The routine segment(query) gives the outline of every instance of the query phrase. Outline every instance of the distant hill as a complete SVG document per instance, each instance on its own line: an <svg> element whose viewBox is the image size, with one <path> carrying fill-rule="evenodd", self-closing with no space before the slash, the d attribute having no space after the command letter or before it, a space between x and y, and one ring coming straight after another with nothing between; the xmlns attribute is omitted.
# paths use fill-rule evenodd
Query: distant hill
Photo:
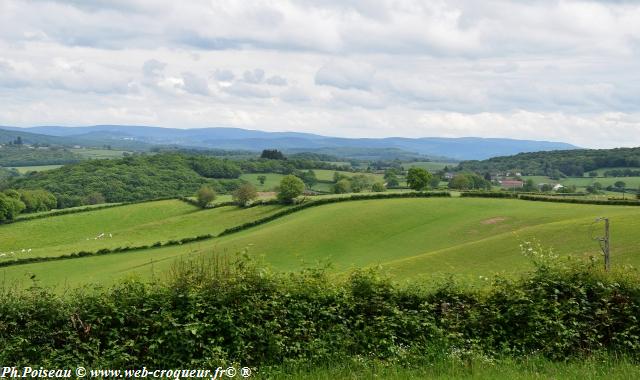
<svg viewBox="0 0 640 380"><path fill-rule="evenodd" d="M109 125L77 127L42 126L27 128L2 127L11 131L23 131L71 139L86 144L110 145L121 148L125 146L140 148L156 145L166 145L234 150L245 150L258 151L271 148L294 152L313 151L349 158L358 149L371 151L378 149L384 150L386 158L391 149L396 149L401 156L414 155L458 160L485 159L491 157L509 155L525 152L574 149L574 145L558 142L473 137L457 138L438 138L434 137L416 138L343 138L322 136L308 133L286 132L268 132L235 128L211 128L183 129L137 126Z"/></svg>
<svg viewBox="0 0 640 380"><path fill-rule="evenodd" d="M510 156L498 157L480 161L464 161L459 164L459 170L469 170L481 173L489 172L491 173L503 171L518 171L525 175L542 175L556 177L561 175L572 176L582 176L586 172L602 168L620 167L635 168L640 167L640 147L638 148L594 149L589 150L583 149L546 152L522 153Z"/></svg>

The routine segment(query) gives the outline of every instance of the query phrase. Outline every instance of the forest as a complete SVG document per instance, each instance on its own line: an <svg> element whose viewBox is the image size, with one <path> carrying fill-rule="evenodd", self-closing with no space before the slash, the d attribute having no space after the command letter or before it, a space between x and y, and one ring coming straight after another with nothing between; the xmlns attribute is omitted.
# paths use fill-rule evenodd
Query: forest
<svg viewBox="0 0 640 380"><path fill-rule="evenodd" d="M463 161L458 165L458 170L471 171L481 173L493 173L509 171L518 171L525 175L537 175L557 178L563 176L583 176L587 172L601 168L627 168L640 166L640 148L618 148L614 149L565 150L522 153L511 156L496 157L480 161Z"/></svg>

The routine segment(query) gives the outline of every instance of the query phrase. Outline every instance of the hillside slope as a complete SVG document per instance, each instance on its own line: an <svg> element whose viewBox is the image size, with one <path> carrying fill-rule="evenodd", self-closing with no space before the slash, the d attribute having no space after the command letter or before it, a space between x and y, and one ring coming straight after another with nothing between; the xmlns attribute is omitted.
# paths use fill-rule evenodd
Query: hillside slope
<svg viewBox="0 0 640 380"><path fill-rule="evenodd" d="M525 153L509 156L494 157L486 160L478 161L464 161L459 164L459 169L473 171L481 173L488 172L520 171L525 175L556 176L560 175L575 176L581 176L586 172L602 168L616 167L620 168L629 167L640 167L640 148L617 148L613 149L586 150L586 149Z"/></svg>
<svg viewBox="0 0 640 380"><path fill-rule="evenodd" d="M53 126L24 128L23 130L86 141L101 141L105 144L116 145L128 144L173 145L195 147L258 151L273 148L290 151L317 151L346 157L353 152L362 155L363 150L381 150L388 155L391 149L402 155L409 153L434 157L445 157L462 160L481 159L524 152L542 151L577 148L571 144L556 142L492 138L465 137L461 138L441 138L437 137L411 138L392 137L386 138L344 138L323 136L308 133L288 132L270 132L232 128L213 128L181 129L137 126L99 125L83 127L57 127ZM19 129L8 127L13 131Z"/></svg>
<svg viewBox="0 0 640 380"><path fill-rule="evenodd" d="M429 277L450 274L469 276L474 279L498 272L516 273L530 268L530 261L520 253L519 245L536 237L544 246L552 246L560 256L600 257L598 245L592 238L603 227L592 223L596 217L605 215L611 218L613 265L640 264L639 238L636 233L640 227L640 207L604 206L533 202L514 200L453 198L449 199L397 199L357 201L325 205L291 214L271 222L220 238L178 246L102 256L17 266L0 269L0 276L12 282L24 282L26 274L35 274L43 284L82 284L95 281L109 283L128 276L157 276L170 269L178 258L200 258L234 253L247 249L251 256L262 257L277 270L293 270L320 263L331 263L331 272L342 273L352 268L381 265L399 280L411 277Z"/></svg>

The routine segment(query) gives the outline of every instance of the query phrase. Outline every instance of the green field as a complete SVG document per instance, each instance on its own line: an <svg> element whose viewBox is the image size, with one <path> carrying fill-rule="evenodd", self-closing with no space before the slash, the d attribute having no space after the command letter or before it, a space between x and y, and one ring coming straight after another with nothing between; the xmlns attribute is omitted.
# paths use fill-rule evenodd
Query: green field
<svg viewBox="0 0 640 380"><path fill-rule="evenodd" d="M30 172L36 172L50 170L58 168L62 166L63 165L40 165L38 166L33 166L13 167L13 168L17 170L20 174L24 174Z"/></svg>
<svg viewBox="0 0 640 380"><path fill-rule="evenodd" d="M0 254L4 254L0 261L23 257L56 256L81 251L94 251L104 248L149 245L159 241L164 242L169 240L208 234L216 234L227 228L265 216L281 208L282 206L266 206L244 209L239 209L233 206L202 210L184 202L176 200L167 200L122 206L87 212L38 219L0 226Z"/></svg>
<svg viewBox="0 0 640 380"><path fill-rule="evenodd" d="M561 179L560 183L566 186L569 185L574 185L577 187L586 187L596 182L602 183L603 187L612 186L618 181L625 182L627 188L632 188L637 189L640 185L640 177L612 177L590 178L580 178L573 177L569 178Z"/></svg>
<svg viewBox="0 0 640 380"><path fill-rule="evenodd" d="M640 170L640 167L608 167L604 168L600 168L594 171L598 173L598 176L604 176L604 172L611 170L623 170L627 169L636 170ZM586 177L590 177L589 172L585 172L584 175Z"/></svg>
<svg viewBox="0 0 640 380"><path fill-rule="evenodd" d="M420 277L442 276L450 273L476 280L499 272L516 273L530 268L530 262L520 254L519 243L536 238L544 245L554 247L560 256L599 257L599 248L591 237L603 227L592 223L596 217L607 216L611 219L613 261L615 265L629 264L640 265L639 237L636 233L640 227L640 207L582 205L495 199L454 198L449 199L398 199L358 201L326 205L297 212L260 226L220 238L184 245L61 261L14 266L0 269L0 278L9 283L21 282L27 274L34 273L43 284L81 284L94 281L109 282L132 275L148 276L170 269L175 258L239 252L247 248L252 255L261 256L277 270L293 270L320 262L332 263L332 271L338 273L357 267L381 265L398 280ZM234 207L197 211L173 201L166 201L167 207L138 210L123 218L123 207L71 215L59 222L64 216L19 223L0 227L3 250L24 248L28 243L40 255L53 255L81 249L93 249L105 246L85 238L104 231L116 231L111 247L129 244L136 245L174 238L219 232L225 227L239 224L273 212L278 206L263 206L242 210Z"/></svg>
<svg viewBox="0 0 640 380"><path fill-rule="evenodd" d="M321 181L334 181L334 173L337 172L348 177L352 177L360 174L364 174L372 178L377 179L382 179L383 176L381 174L367 173L354 172L340 171L329 170L323 169L315 169L316 178Z"/></svg>
<svg viewBox="0 0 640 380"><path fill-rule="evenodd" d="M122 158L124 154L129 152L119 150L99 149L89 148L74 148L69 150L73 151L71 152L78 154L84 158L91 159L101 159Z"/></svg>
<svg viewBox="0 0 640 380"><path fill-rule="evenodd" d="M269 191L273 191L279 184L284 175L275 173L253 173L249 174L242 174L239 178L251 183L255 186L257 190L262 192ZM264 185L260 184L258 177L263 175L267 177L266 178Z"/></svg>
<svg viewBox="0 0 640 380"><path fill-rule="evenodd" d="M523 179L532 179L537 184L545 183L550 184L554 184L559 183L565 186L575 185L579 190L583 190L588 186L592 185L593 183L598 182L604 187L613 186L617 181L621 181L625 182L627 188L631 188L636 189L640 187L640 177L597 177L593 178L589 177L573 177L563 178L559 180L554 180L544 176L523 176Z"/></svg>
<svg viewBox="0 0 640 380"><path fill-rule="evenodd" d="M452 168L458 165L457 163L447 162L436 162L426 161L424 162L415 162L403 163L403 170L407 170L412 167L422 168L432 172L444 169L445 167Z"/></svg>

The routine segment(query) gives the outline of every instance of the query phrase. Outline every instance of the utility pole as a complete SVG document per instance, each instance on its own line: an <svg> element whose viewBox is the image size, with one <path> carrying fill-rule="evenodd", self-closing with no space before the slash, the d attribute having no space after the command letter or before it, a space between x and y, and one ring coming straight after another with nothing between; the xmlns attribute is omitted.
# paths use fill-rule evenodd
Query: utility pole
<svg viewBox="0 0 640 380"><path fill-rule="evenodd" d="M604 237L599 237L595 239L599 242L604 255L605 268L606 272L610 270L610 229L609 218L604 217L596 218L596 222L603 220L605 223L605 233Z"/></svg>

